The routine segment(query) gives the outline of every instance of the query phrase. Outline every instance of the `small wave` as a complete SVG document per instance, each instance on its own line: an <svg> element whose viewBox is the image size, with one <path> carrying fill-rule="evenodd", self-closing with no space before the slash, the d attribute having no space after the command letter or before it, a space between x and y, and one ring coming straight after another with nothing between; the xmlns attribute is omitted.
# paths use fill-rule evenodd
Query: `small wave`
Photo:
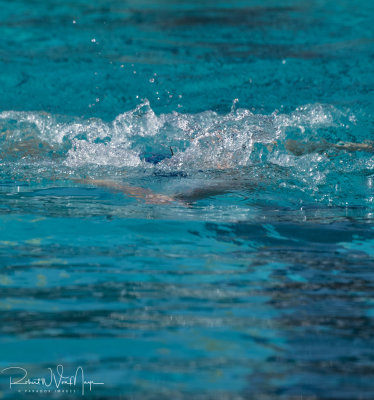
<svg viewBox="0 0 374 400"><path fill-rule="evenodd" d="M49 179L53 176L108 176L122 178L125 169L126 174L149 174L162 177L206 175L206 179L215 180L218 172L219 180L237 180L233 187L261 185L273 193L277 191L296 190L311 194L314 199L327 201L336 195L345 201L349 191L357 192L357 187L363 187L362 196L369 199L370 184L361 184L360 176L372 177L374 170L374 158L372 153L362 152L337 151L335 146L327 150L320 143L337 143L342 140L356 141L347 128L348 124L355 124L355 118L348 112L344 112L331 105L315 104L302 106L290 113L273 112L269 115L256 114L247 109L233 107L231 112L223 115L213 111L207 111L195 114L172 113L156 115L146 100L133 110L120 114L110 123L97 118L83 119L38 112L5 111L0 114L0 163L9 176L24 179L26 167L29 180ZM302 151L296 146L293 150L286 144L292 142L300 144ZM24 168L20 174L20 165Z"/></svg>
<svg viewBox="0 0 374 400"><path fill-rule="evenodd" d="M256 114L247 109L233 109L227 115L221 115L213 111L207 111L196 114L185 114L174 112L157 116L151 108L147 100L134 109L119 115L111 122L94 119L85 120L39 112L29 112L7 111L0 113L1 146L0 157L4 160L22 158L40 159L51 157L59 157L65 165L72 167L87 165L110 165L118 167L135 167L147 164L145 155L161 155L157 168L184 170L226 168L251 165L258 160L263 161L265 152L269 162L292 164L292 159L282 146L282 141L289 137L297 137L302 140L321 139L328 128L338 128L343 125L347 115L332 106L319 104L303 106L288 114L274 113L270 115ZM172 151L173 157L166 157Z"/></svg>

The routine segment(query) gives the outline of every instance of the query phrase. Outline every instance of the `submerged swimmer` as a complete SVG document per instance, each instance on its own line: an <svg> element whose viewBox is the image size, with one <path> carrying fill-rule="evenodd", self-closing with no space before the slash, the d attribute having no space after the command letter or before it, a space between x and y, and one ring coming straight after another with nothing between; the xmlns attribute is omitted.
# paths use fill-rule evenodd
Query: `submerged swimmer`
<svg viewBox="0 0 374 400"><path fill-rule="evenodd" d="M103 179L77 179L76 182L94 185L94 186L107 188L114 191L123 193L138 200L143 200L147 203L158 204L169 204L177 201L186 205L201 199L226 193L234 189L236 184L230 179L223 183L208 184L203 187L200 187L186 193L178 193L171 196L155 193L149 189L123 184L115 181ZM321 153L331 150L353 152L360 151L374 153L374 144L370 143L338 142L337 144L325 141L303 142L295 140L286 140L285 147L288 152L296 156L300 156L316 152ZM154 155L149 158L145 158L145 161L153 164L157 164L166 158L170 158L173 154L171 149L171 156L163 155ZM217 163L216 170L226 170L230 168L221 163ZM269 147L277 146L276 142Z"/></svg>
<svg viewBox="0 0 374 400"><path fill-rule="evenodd" d="M174 144L185 147L185 151L174 154L171 148L162 154L144 153L140 155L145 165L160 164L161 168L155 168L155 175L167 170L171 176L183 174L180 170L181 166L195 168L210 171L211 175L194 187L188 187L188 180L181 182L183 186L180 192L169 190L164 193L155 193L150 189L134 186L118 180L88 178L84 179L78 175L74 181L81 184L87 184L122 193L133 198L150 203L168 204L177 201L187 205L197 200L233 191L238 188L255 186L262 181L261 176L246 175L244 170L237 166L250 164L246 160L262 158L262 154L272 153L274 149L279 149L282 156L286 152L295 156L301 156L311 153L325 153L330 159L337 152L361 152L374 153L374 143L366 142L362 143L344 142L333 143L325 140L305 141L275 139L274 129L267 130L267 119L260 118L260 123L250 117L248 121L236 125L236 115L233 120L230 113L230 119L223 118L205 123L195 125L194 118L192 127L182 119L183 125L178 122L176 134L172 138ZM111 132L112 126L98 124L103 130L98 136L96 123L89 123L87 135L83 134L87 124L67 124L55 139L50 135L59 131L60 125L50 131L50 121L41 129L35 122L35 116L23 113L19 116L9 115L0 126L0 162L24 159L26 163L33 160L37 162L44 157L68 165L80 165L94 161L96 153L105 163L122 166L122 155L129 149L130 165L139 165L139 155L132 145L153 148L153 143L149 144L157 130L149 135L145 134L142 119L140 136L144 136L140 143L133 141L132 136L137 136L137 127L135 123L131 140L125 135ZM72 179L71 175L63 177L58 169L55 179ZM46 116L51 119L52 128L56 125L50 115ZM160 146L160 138L156 138L155 145ZM14 130L14 119L18 122ZM172 126L176 123L173 116ZM101 137L108 132L108 137ZM105 153L102 159L101 150ZM242 127L246 126L242 135Z"/></svg>
<svg viewBox="0 0 374 400"><path fill-rule="evenodd" d="M151 190L108 179L79 178L72 180L78 183L91 185L108 189L112 191L123 193L127 196L153 204L169 204L175 202L186 205L208 197L224 194L242 186L242 177L240 176L235 179L236 169L235 153L223 152L223 157L217 157L217 161L212 157L213 163L208 166L212 170L221 171L225 179L204 181L204 184L194 188L175 193L171 195L155 193ZM11 131L0 132L0 137L3 141L0 151L0 159L39 158L41 154L48 154L53 158L57 158L62 155L50 144L41 140L35 132L31 131L20 140L7 142L7 136L13 136ZM330 156L339 151L354 152L363 152L374 153L374 143L362 143L344 142L332 143L324 140L304 142L290 139L284 142L284 149L295 156L301 156L312 153L323 153L328 152ZM146 163L156 165L162 162L166 162L175 156L171 147L170 150L162 154L143 154L143 159ZM219 133L215 133L210 136L212 145L220 144L224 149L225 145ZM280 145L279 141L267 144L269 152ZM199 141L199 136L191 141Z"/></svg>

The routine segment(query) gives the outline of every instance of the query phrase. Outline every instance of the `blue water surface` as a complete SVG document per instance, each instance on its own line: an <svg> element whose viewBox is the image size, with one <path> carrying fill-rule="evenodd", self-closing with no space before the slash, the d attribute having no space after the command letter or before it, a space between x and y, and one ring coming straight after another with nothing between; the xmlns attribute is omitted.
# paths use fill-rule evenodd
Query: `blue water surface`
<svg viewBox="0 0 374 400"><path fill-rule="evenodd" d="M84 386L84 397L96 399L214 400L374 399L374 69L374 3L368 1L224 0L73 0L0 0L0 306L0 399L82 398L81 375L76 385L52 385L49 389L34 380L56 374L60 364L69 377L81 366L86 379L103 385ZM24 368L35 384L9 385L21 372L9 367Z"/></svg>

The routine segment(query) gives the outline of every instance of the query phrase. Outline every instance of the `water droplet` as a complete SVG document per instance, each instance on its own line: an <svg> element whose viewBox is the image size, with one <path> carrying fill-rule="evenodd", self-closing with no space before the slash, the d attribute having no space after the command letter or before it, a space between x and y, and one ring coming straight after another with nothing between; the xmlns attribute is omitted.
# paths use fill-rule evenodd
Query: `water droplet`
<svg viewBox="0 0 374 400"><path fill-rule="evenodd" d="M236 105L239 101L239 99L237 98L235 98L232 103L231 112L235 112L236 110Z"/></svg>

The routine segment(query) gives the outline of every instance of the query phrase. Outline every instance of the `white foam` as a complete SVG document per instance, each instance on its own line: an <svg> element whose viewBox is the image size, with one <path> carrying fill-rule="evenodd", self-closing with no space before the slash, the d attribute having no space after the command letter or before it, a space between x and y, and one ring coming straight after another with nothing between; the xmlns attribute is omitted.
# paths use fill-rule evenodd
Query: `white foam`
<svg viewBox="0 0 374 400"><path fill-rule="evenodd" d="M156 115L150 106L149 101L145 101L132 110L119 115L110 123L95 118L86 120L49 114L41 112L29 112L7 111L0 113L0 126L8 146L29 140L28 145L33 146L34 157L39 147L40 159L49 154L51 148L60 155L63 163L71 167L87 165L101 165L119 167L137 167L144 164L141 158L143 153L168 153L171 146L174 156L170 159L166 159L157 165L157 169L190 171L195 170L233 168L252 165L253 163L264 162L291 167L300 166L300 161L285 151L283 144L287 128L296 128L301 139L315 135L319 128L340 127L343 113L332 106L319 104L302 106L289 114L274 113L269 115L254 114L250 110L233 108L229 114L221 115L211 110L195 114L175 113ZM318 161L310 155L304 163L314 163Z"/></svg>

